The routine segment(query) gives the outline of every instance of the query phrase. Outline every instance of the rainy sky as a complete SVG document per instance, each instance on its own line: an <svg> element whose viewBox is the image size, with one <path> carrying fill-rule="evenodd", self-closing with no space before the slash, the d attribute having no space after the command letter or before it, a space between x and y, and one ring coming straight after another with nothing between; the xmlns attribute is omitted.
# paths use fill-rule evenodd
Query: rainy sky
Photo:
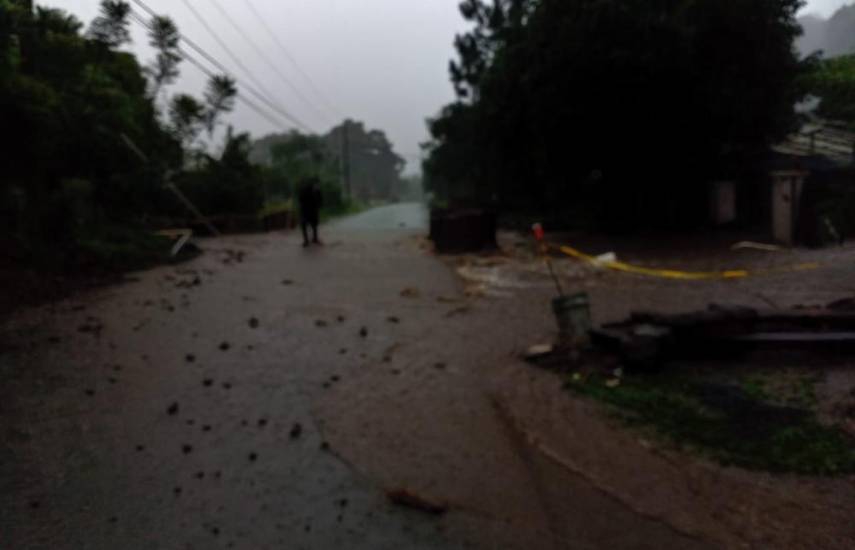
<svg viewBox="0 0 855 550"><path fill-rule="evenodd" d="M324 132L346 116L386 131L399 153L407 158L410 171L418 168L419 144L428 138L424 120L453 98L447 72L448 60L454 56L452 42L455 34L466 28L457 10L458 0L142 0L156 12L171 16L181 31L232 72L241 83L266 97L280 113L272 114L273 108L262 104L267 114L260 114L241 103L229 119L238 130L249 131L255 136L290 129L296 122L284 119L283 110L311 131ZM99 0L39 0L37 4L66 9L88 24L97 12ZM180 80L170 91L201 95L206 76L185 62ZM809 0L804 11L827 16L844 4L845 0ZM152 56L141 26L135 24L133 49L145 64ZM246 96L258 104L257 98L243 89ZM206 24L220 40L214 39ZM186 4L191 4L199 18Z"/></svg>

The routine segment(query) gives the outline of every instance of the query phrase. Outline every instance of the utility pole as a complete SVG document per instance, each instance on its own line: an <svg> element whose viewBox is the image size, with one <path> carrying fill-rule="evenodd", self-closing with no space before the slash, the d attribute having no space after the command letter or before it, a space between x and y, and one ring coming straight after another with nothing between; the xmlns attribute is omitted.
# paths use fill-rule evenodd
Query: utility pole
<svg viewBox="0 0 855 550"><path fill-rule="evenodd" d="M197 221L205 226L213 236L220 237L220 233L207 217L204 216L196 207L180 190L171 180L171 174L167 174L164 188L172 192L185 207L195 216ZM150 164L149 158L136 144L130 137L123 133L119 135L126 146L132 152L145 164Z"/></svg>

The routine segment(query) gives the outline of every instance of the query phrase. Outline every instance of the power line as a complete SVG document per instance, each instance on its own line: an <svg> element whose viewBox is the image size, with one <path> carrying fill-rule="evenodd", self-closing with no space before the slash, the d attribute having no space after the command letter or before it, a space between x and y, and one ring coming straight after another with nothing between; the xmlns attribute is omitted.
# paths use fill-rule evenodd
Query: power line
<svg viewBox="0 0 855 550"><path fill-rule="evenodd" d="M240 85L259 101L272 111L279 114L293 124L310 133L316 133L312 129L286 110L277 105L271 101L262 93L245 83ZM180 39L197 53L223 73L232 78L237 82L238 80L231 71L197 44L185 35L179 33ZM161 16L141 0L130 0L151 16L156 17ZM143 19L143 23L147 28L151 29L150 25Z"/></svg>
<svg viewBox="0 0 855 550"><path fill-rule="evenodd" d="M272 106L275 105L280 112L287 113L285 109L278 106L274 99L275 95L269 92L261 82L254 75L235 53L231 49L226 43L208 23L207 21L198 10L194 8L189 0L182 0L184 4L215 41L216 41L233 62L244 74L268 99L267 103ZM287 116L292 116L289 112Z"/></svg>
<svg viewBox="0 0 855 550"><path fill-rule="evenodd" d="M231 26L239 34L247 41L257 54L270 68L307 106L324 120L328 120L328 115L324 113L316 107L314 103L299 90L295 85L267 55L247 32L231 18L218 0L211 0L213 6Z"/></svg>
<svg viewBox="0 0 855 550"><path fill-rule="evenodd" d="M311 77L302 69L293 56L281 41L262 15L258 11L250 0L244 0L250 11L260 23L272 40L279 48L285 56L330 111L334 114L343 119L347 118L326 96L314 83Z"/></svg>
<svg viewBox="0 0 855 550"><path fill-rule="evenodd" d="M239 92L236 97L251 109L268 121L274 121L279 115L269 112ZM199 61L184 50L179 48L179 53L182 58L198 68L208 77L214 77L216 74ZM148 21L143 17L132 10L130 14L137 22L149 30L152 28ZM282 119L275 121L281 125ZM282 124L284 129L289 124Z"/></svg>

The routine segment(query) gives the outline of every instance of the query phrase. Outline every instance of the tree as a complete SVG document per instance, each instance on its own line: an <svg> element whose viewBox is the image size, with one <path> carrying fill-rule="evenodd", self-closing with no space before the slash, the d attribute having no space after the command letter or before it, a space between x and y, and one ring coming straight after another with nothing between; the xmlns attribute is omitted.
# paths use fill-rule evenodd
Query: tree
<svg viewBox="0 0 855 550"><path fill-rule="evenodd" d="M402 184L401 173L405 166L405 161L395 151L384 131L376 129L367 129L362 122L347 120L342 124L335 127L324 137L329 156L335 165L341 165L346 163L349 173L352 197L362 201L395 199ZM342 159L345 147L347 151L347 159Z"/></svg>
<svg viewBox="0 0 855 550"><path fill-rule="evenodd" d="M375 200L392 200L400 196L403 186L401 174L405 166L405 160L394 151L394 147L383 130L367 129L362 122L347 120L322 136L307 135L297 132L267 136L258 140L254 144L251 157L255 163L272 166L282 177L283 185L289 189L302 178L312 176L319 177L331 188L341 188L342 169L347 168L350 174L352 198L362 201ZM346 163L343 157L345 148L348 153Z"/></svg>
<svg viewBox="0 0 855 550"><path fill-rule="evenodd" d="M610 225L683 225L695 222L706 207L706 182L716 177L738 178L767 147L797 126L794 106L805 91L799 81L807 67L797 56L792 45L800 30L795 18L800 0L660 0L492 0L466 0L460 5L463 16L474 23L474 30L456 40L459 57L450 75L461 98L429 123L432 134L425 170L430 188L444 187L450 194L498 204L501 208L554 213L558 218L581 206Z"/></svg>
<svg viewBox="0 0 855 550"><path fill-rule="evenodd" d="M179 74L178 66L182 60L180 53L180 34L177 27L170 18L163 16L154 16L149 26L149 43L157 52L155 59L148 68L148 72L153 81L152 96L156 99L163 87L173 83Z"/></svg>
<svg viewBox="0 0 855 550"><path fill-rule="evenodd" d="M88 37L112 50L131 41L128 18L131 10L130 4L121 0L102 0L100 7L100 15L93 20L88 32Z"/></svg>
<svg viewBox="0 0 855 550"><path fill-rule="evenodd" d="M204 95L207 109L205 116L205 124L209 137L212 137L216 127L218 119L222 114L230 112L234 109L235 101L238 93L235 80L229 76L223 75L215 75L209 79L206 90Z"/></svg>
<svg viewBox="0 0 855 550"><path fill-rule="evenodd" d="M39 7L32 9L30 2L4 0L0 6L0 45L5 46L0 57L0 120L18 133L4 151L16 161L7 165L0 181L0 202L3 206L3 220L15 220L7 232L23 243L56 247L54 257L62 259L65 250L111 224L132 225L153 209L159 192L153 170L142 165L123 144L119 136L125 134L146 150L174 151L175 145L157 121L153 104L145 94L146 82L134 56L116 49L125 39L124 11L120 3L103 2L100 18L84 36L81 21L60 10ZM8 58L6 45L13 46Z"/></svg>
<svg viewBox="0 0 855 550"><path fill-rule="evenodd" d="M846 123L855 128L855 55L847 55L825 60L817 61L815 68L805 79L805 84L813 95L821 99L818 109L819 114L826 118Z"/></svg>
<svg viewBox="0 0 855 550"><path fill-rule="evenodd" d="M174 134L186 147L191 147L204 126L206 113L204 105L193 97L187 94L179 94L172 98L169 107L169 116Z"/></svg>

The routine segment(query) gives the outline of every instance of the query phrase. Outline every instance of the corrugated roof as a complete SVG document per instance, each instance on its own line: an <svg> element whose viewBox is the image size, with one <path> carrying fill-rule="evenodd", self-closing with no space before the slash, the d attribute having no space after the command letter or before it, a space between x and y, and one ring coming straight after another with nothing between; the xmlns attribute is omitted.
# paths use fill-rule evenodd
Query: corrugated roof
<svg viewBox="0 0 855 550"><path fill-rule="evenodd" d="M803 126L799 132L791 135L783 142L772 147L773 151L780 154L801 157L823 157L839 167L855 165L855 132L843 128L840 124L823 121L811 121Z"/></svg>

